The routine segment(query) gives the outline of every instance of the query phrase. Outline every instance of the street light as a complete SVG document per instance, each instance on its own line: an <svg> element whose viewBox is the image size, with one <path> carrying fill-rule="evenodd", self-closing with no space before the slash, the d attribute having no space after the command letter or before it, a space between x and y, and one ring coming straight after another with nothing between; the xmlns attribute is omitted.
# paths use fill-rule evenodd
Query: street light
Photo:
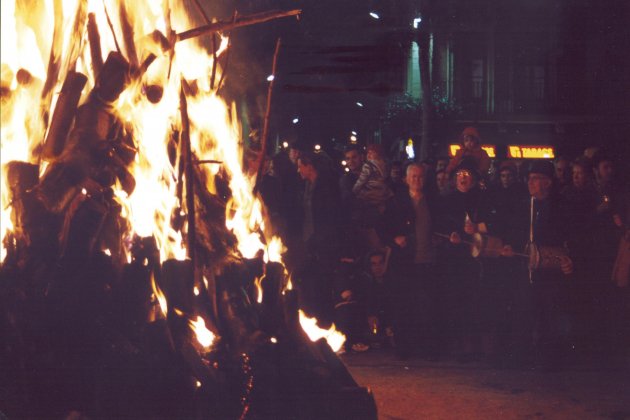
<svg viewBox="0 0 630 420"><path fill-rule="evenodd" d="M416 30L418 28L422 20L422 18L421 17L417 17L413 19L413 26Z"/></svg>
<svg viewBox="0 0 630 420"><path fill-rule="evenodd" d="M381 18L380 17L376 12L373 11L368 14L373 18L377 20Z"/></svg>
<svg viewBox="0 0 630 420"><path fill-rule="evenodd" d="M295 118L292 120L293 124L297 124L299 122L299 118L295 117L297 118Z"/></svg>
<svg viewBox="0 0 630 420"><path fill-rule="evenodd" d="M356 102L356 104L357 106L362 108L364 105L360 102Z"/></svg>

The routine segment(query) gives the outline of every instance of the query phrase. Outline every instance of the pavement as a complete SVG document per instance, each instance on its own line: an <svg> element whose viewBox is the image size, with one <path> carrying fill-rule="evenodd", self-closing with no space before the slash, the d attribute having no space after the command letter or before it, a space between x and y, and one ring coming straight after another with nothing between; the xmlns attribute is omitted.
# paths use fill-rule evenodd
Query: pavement
<svg viewBox="0 0 630 420"><path fill-rule="evenodd" d="M418 359L398 360L391 349L372 349L361 353L348 352L340 356L359 385L369 387L375 396L379 420L418 419L609 419L617 420L630 419L630 366L594 366L587 364L578 364L559 371L543 371L531 369L497 369L479 362L462 364L452 360L433 362Z"/></svg>

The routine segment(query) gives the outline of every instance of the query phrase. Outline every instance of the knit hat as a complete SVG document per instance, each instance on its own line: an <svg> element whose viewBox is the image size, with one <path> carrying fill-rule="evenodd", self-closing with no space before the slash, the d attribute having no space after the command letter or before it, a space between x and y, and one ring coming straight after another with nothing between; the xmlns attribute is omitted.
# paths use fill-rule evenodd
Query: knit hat
<svg viewBox="0 0 630 420"><path fill-rule="evenodd" d="M515 174L517 173L517 168L515 162L510 160L505 160L500 164L499 168L498 173L500 173L506 170L508 170Z"/></svg>
<svg viewBox="0 0 630 420"><path fill-rule="evenodd" d="M548 160L537 160L532 163L530 167L529 174L535 173L536 174L540 174L548 177L553 180L554 174L554 166L552 162Z"/></svg>
<svg viewBox="0 0 630 420"><path fill-rule="evenodd" d="M460 138L463 142L465 136L469 136L473 137L478 141L476 142L480 142L481 138L479 133L477 129L474 127L466 127L462 132L460 136Z"/></svg>

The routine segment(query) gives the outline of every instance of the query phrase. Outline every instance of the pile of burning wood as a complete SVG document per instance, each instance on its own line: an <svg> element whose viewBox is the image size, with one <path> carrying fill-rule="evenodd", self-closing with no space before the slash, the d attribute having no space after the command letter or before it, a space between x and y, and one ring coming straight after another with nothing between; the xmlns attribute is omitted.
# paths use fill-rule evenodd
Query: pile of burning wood
<svg viewBox="0 0 630 420"><path fill-rule="evenodd" d="M104 1L95 13L92 2L78 1L71 14L55 1L54 30L44 81L30 70L3 63L2 81L3 123L2 152L2 262L0 268L0 411L10 417L253 418L376 418L376 409L370 392L356 384L330 346L343 344L343 337L333 331L318 330L322 339L304 331L296 294L280 256L282 245L264 222L264 206L252 192L256 171L249 178L240 167L238 138L228 137L235 115L217 99L221 81L215 83L221 49L215 41L207 79L186 77L189 54L176 48L180 41L278 17L294 15L300 11L271 12L208 23L200 28L178 33L173 28L176 13L165 4L160 11L165 30L146 30L126 2ZM12 124L25 128L26 155L14 156L6 151L20 141ZM17 112L26 92L38 98L27 114ZM221 123L206 123L214 114L226 114ZM161 184L163 199L152 188ZM103 59L108 42L112 50ZM102 31L108 27L108 41Z"/></svg>

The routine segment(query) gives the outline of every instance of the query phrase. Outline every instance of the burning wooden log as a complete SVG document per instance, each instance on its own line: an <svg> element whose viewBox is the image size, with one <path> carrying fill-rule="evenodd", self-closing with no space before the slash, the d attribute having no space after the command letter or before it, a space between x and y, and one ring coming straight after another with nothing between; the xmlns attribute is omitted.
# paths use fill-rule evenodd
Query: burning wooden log
<svg viewBox="0 0 630 420"><path fill-rule="evenodd" d="M32 84L35 78L33 76L28 70L24 69L19 69L17 73L16 74L16 79L18 83L19 84L23 86L28 86Z"/></svg>
<svg viewBox="0 0 630 420"><path fill-rule="evenodd" d="M125 167L135 157L135 150L129 136L125 135L122 123L112 112L109 106L120 94L124 89L128 79L129 65L120 54L112 52L108 57L88 101L79 107L76 113L76 121L63 152L44 174L37 188L37 194L46 208L58 214L65 209L74 196L81 189L80 185L89 177L99 181L104 188L112 185L117 175L127 192L132 192L135 183ZM63 115L59 117L59 126L63 127L71 117ZM51 138L65 138L62 128L54 131L60 135ZM53 146L53 140L47 143L50 150L56 150L59 146Z"/></svg>
<svg viewBox="0 0 630 420"><path fill-rule="evenodd" d="M66 139L75 116L76 110L84 87L87 82L87 77L81 73L75 72L69 72L65 80L60 93L45 141L42 153L42 157L47 160L52 160L58 157L64 149Z"/></svg>
<svg viewBox="0 0 630 420"><path fill-rule="evenodd" d="M103 66L103 63L101 46L99 30L96 22L96 18L94 13L90 13L88 16L88 23L87 27L88 35L88 39L90 47L90 52L93 71L95 79L98 78Z"/></svg>
<svg viewBox="0 0 630 420"><path fill-rule="evenodd" d="M128 61L120 53L114 52L110 52L103 66L102 72L97 80L94 90L100 99L110 103L116 100L125 88L129 82L130 66Z"/></svg>
<svg viewBox="0 0 630 420"><path fill-rule="evenodd" d="M128 59L132 69L137 69L139 66L139 61L138 56L135 45L134 38L134 34L133 27L130 20L127 9L126 2L119 2L119 16L121 25L121 29L123 34L123 41L127 54Z"/></svg>

